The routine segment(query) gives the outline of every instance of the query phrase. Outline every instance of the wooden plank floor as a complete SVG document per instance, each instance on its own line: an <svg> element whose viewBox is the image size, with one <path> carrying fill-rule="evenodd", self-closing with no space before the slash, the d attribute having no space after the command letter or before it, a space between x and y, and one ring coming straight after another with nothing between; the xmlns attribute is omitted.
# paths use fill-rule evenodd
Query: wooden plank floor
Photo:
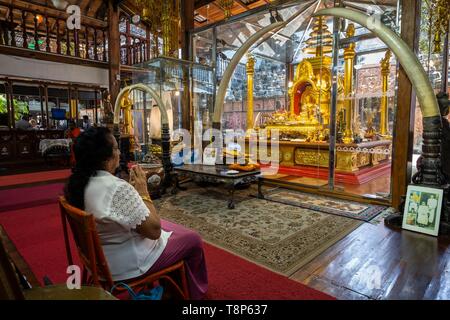
<svg viewBox="0 0 450 320"><path fill-rule="evenodd" d="M450 299L450 237L437 238L408 231L396 230L386 227L382 222L378 225L365 223L357 229L292 275L291 279L298 281L340 299Z"/></svg>

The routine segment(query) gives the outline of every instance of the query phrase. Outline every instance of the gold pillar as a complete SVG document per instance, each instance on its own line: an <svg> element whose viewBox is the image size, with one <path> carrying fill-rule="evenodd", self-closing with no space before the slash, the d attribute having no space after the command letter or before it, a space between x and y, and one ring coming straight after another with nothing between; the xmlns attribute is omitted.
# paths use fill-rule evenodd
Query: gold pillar
<svg viewBox="0 0 450 320"><path fill-rule="evenodd" d="M71 100L70 101L70 115L71 119L72 119L77 123L78 118L77 109L77 100L73 99Z"/></svg>
<svg viewBox="0 0 450 320"><path fill-rule="evenodd" d="M170 56L170 36L171 38L170 29L170 17L169 6L166 2L163 6L162 15L162 21L161 19L162 27L163 48L163 50L162 54L167 57Z"/></svg>
<svg viewBox="0 0 450 320"><path fill-rule="evenodd" d="M174 1L165 1L162 5L161 27L162 31L163 45L163 56L170 57L178 58L179 36L180 29L179 4L179 0Z"/></svg>
<svg viewBox="0 0 450 320"><path fill-rule="evenodd" d="M387 50L385 56L381 61L382 88L382 94L380 112L380 134L383 136L390 136L388 129L388 100L387 96L388 86L388 82L390 71L390 65L391 51Z"/></svg>
<svg viewBox="0 0 450 320"><path fill-rule="evenodd" d="M343 140L343 142L347 144L353 142L353 133L352 129L353 113L353 101L352 97L353 87L353 72L354 68L355 48L355 43L351 42L348 46L344 51L344 99L345 121L345 130ZM349 24L346 33L346 37L354 37L355 31L354 24Z"/></svg>
<svg viewBox="0 0 450 320"><path fill-rule="evenodd" d="M130 97L130 91L129 91L124 94L124 95L121 102L121 108L123 109L124 115L124 121L123 134L128 135L132 133L133 126L132 117L132 105L133 103Z"/></svg>
<svg viewBox="0 0 450 320"><path fill-rule="evenodd" d="M255 58L250 54L248 54L248 59L246 68L247 76L247 130L253 129L254 125L253 110L254 107L253 102L253 81L255 62Z"/></svg>

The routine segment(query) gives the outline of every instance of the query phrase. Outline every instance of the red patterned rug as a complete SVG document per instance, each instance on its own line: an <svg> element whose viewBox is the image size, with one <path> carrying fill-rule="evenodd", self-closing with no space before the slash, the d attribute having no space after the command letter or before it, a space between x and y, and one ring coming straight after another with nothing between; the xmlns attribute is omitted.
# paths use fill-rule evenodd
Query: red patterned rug
<svg viewBox="0 0 450 320"><path fill-rule="evenodd" d="M276 300L333 299L333 297L277 274L209 244L204 243L209 279L209 290L206 298L212 300L238 300L243 299ZM67 263L58 205L54 203L45 205L0 213L0 223L16 246L19 252L27 262L37 277L41 281L46 274L55 283L64 283L67 277L66 273Z"/></svg>

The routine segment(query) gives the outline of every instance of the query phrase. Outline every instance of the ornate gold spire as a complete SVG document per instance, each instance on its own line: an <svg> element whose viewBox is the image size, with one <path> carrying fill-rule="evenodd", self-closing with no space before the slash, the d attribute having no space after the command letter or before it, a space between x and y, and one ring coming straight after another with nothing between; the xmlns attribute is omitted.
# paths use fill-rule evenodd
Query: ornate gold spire
<svg viewBox="0 0 450 320"><path fill-rule="evenodd" d="M352 95L353 89L353 75L354 69L355 47L355 43L351 42L344 50L344 99L345 121L345 130L343 140L346 144L354 142L352 127L353 115L353 99ZM350 23L348 26L346 33L347 38L350 38L354 36L355 32L354 24Z"/></svg>
<svg viewBox="0 0 450 320"><path fill-rule="evenodd" d="M304 53L311 54L315 54L316 57L320 57L327 53L332 53L332 35L327 26L326 21L323 17L318 17L314 19L313 30L310 34L310 38L306 40L307 48L303 49Z"/></svg>
<svg viewBox="0 0 450 320"><path fill-rule="evenodd" d="M255 68L255 59L253 55L249 54L247 55L248 59L246 67L247 75L247 82L248 86L247 93L248 97L247 98L247 130L253 129L254 125L253 112L253 79Z"/></svg>
<svg viewBox="0 0 450 320"><path fill-rule="evenodd" d="M382 95L380 111L380 135L388 137L390 136L388 125L388 99L387 95L388 87L388 83L390 72L390 61L392 54L390 50L386 50L385 56L380 62L381 67L382 83Z"/></svg>

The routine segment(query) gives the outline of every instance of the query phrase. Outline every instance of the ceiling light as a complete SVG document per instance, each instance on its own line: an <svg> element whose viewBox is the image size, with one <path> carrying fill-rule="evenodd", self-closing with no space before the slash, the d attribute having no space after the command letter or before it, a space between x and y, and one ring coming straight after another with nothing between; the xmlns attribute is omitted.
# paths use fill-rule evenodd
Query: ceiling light
<svg viewBox="0 0 450 320"><path fill-rule="evenodd" d="M68 2L64 0L52 0L52 3L54 7L60 10L65 10L68 5Z"/></svg>

